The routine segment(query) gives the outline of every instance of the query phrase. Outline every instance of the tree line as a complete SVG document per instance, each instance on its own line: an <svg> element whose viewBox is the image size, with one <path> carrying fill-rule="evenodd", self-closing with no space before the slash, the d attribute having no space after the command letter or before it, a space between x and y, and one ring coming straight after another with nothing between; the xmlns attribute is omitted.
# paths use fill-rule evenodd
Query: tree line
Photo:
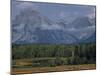
<svg viewBox="0 0 100 75"><path fill-rule="evenodd" d="M27 59L42 58L55 58L57 59L50 60L50 62L55 60L59 62L63 60L62 58L66 58L67 59L62 62L68 61L66 62L69 64L85 64L92 63L96 63L96 44L94 43L87 43L89 44L84 44L68 45L54 45L46 44L48 45L43 44L39 45L41 44L30 44L28 45L24 44L26 45L21 45L13 44L12 47L12 57L13 61L15 59Z"/></svg>

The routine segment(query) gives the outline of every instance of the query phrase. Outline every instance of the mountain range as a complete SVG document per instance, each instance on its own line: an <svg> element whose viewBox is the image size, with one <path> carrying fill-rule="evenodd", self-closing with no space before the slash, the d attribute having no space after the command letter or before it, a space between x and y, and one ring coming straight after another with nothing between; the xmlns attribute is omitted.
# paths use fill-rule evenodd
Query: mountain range
<svg viewBox="0 0 100 75"><path fill-rule="evenodd" d="M96 40L96 33L95 22L94 24L95 20L96 19L90 19L87 17L78 17L73 21L69 23L65 23L67 22L61 20L57 22L55 22L52 20L51 20L47 17L36 11L29 9L23 11L15 17L12 21L12 43L19 44L28 44L33 43L38 44L42 43L40 44L67 44L82 43L95 42Z"/></svg>

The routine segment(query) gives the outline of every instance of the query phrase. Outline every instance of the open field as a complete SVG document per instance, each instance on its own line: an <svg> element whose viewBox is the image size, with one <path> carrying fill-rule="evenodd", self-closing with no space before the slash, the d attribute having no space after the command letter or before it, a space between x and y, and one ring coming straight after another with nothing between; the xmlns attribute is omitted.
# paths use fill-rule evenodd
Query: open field
<svg viewBox="0 0 100 75"><path fill-rule="evenodd" d="M66 65L53 67L43 67L29 68L21 68L23 69L19 68L21 69L12 68L12 74L25 74L38 73L51 72L56 72L60 71L58 72L65 71L70 71L83 70L89 70L96 69L96 65L94 64L85 64L81 65Z"/></svg>

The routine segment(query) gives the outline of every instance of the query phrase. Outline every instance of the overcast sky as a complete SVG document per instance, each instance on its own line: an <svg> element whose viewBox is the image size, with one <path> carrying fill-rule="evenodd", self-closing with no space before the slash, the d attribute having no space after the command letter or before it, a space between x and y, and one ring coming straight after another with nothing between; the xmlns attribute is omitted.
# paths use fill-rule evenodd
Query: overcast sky
<svg viewBox="0 0 100 75"><path fill-rule="evenodd" d="M68 20L70 20L77 17L82 16L86 16L90 18L94 18L95 16L95 6L85 5L79 5L65 4L61 4L47 3L43 3L29 2L15 1L13 1L12 4L12 18L15 18L16 15L21 13L19 12L22 11L25 9L31 9L39 12L43 15L47 17L52 20L57 21L60 19L63 19L67 21Z"/></svg>

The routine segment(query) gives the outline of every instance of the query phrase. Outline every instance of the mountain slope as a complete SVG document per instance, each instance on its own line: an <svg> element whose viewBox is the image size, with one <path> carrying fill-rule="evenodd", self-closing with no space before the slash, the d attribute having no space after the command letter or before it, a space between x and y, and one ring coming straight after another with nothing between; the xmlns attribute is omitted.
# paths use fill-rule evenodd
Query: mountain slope
<svg viewBox="0 0 100 75"><path fill-rule="evenodd" d="M84 27L91 26L91 22L90 22L88 17L79 17L77 18L71 23L69 25L74 28L80 28Z"/></svg>
<svg viewBox="0 0 100 75"><path fill-rule="evenodd" d="M23 11L18 15L16 17L12 22L12 43L23 44L36 43L53 44L67 44L80 43L84 43L85 40L87 40L87 42L91 42L86 39L92 38L90 39L95 41L95 39L91 39L95 37L95 26L93 26L87 17L82 17L76 18L73 22L68 24L61 22L57 23L52 21L46 17L42 15L38 12L30 9L27 9Z"/></svg>

